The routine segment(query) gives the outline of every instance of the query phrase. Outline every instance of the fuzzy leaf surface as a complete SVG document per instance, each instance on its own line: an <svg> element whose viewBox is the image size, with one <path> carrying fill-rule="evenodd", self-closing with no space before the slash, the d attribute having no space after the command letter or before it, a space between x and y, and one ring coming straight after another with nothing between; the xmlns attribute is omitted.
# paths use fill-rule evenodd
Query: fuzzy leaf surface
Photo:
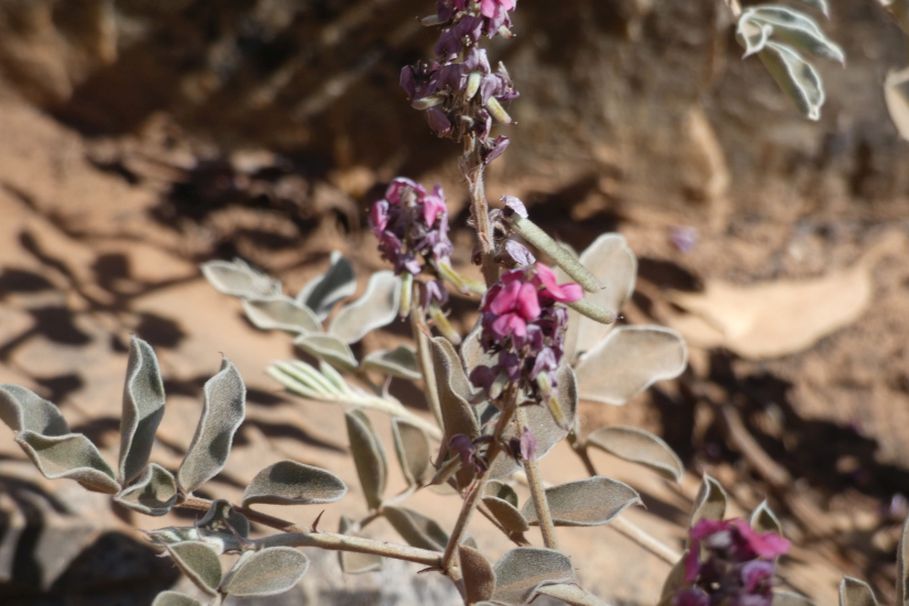
<svg viewBox="0 0 909 606"><path fill-rule="evenodd" d="M154 516L164 515L170 511L176 502L177 498L177 488L176 481L171 473L159 465L152 463L146 467L145 471L137 481L119 493L115 498L117 502L126 507L144 514Z"/></svg>
<svg viewBox="0 0 909 606"><path fill-rule="evenodd" d="M347 343L357 342L374 329L382 327L392 322L397 318L400 300L400 287L399 280L391 271L380 271L370 277L365 292L360 298L340 310L330 324L329 333Z"/></svg>
<svg viewBox="0 0 909 606"><path fill-rule="evenodd" d="M146 341L134 337L131 339L123 397L122 412L120 428L121 437L119 461L119 481L126 485L143 472L148 461L155 438L155 433L164 415L165 397L163 383L157 359L153 349Z"/></svg>
<svg viewBox="0 0 909 606"><path fill-rule="evenodd" d="M239 597L268 596L283 593L294 587L305 574L309 566L309 559L298 550L290 547L269 547L253 553L249 556L241 558L227 576L221 589L226 594Z"/></svg>
<svg viewBox="0 0 909 606"><path fill-rule="evenodd" d="M628 507L641 503L640 497L636 491L626 484L601 476L595 476L587 479L571 482L548 488L545 491L554 524L564 526L590 526L607 524ZM532 524L538 524L537 514L532 500L528 500L522 510L522 515Z"/></svg>
<svg viewBox="0 0 909 606"><path fill-rule="evenodd" d="M266 467L255 476L244 492L242 503L244 507L259 503L282 505L302 505L331 503L340 499L347 493L347 487L340 478L327 470L289 460L285 460Z"/></svg>
<svg viewBox="0 0 909 606"><path fill-rule="evenodd" d="M644 465L653 469L665 476L679 482L684 472L684 466L679 458L667 443L657 436L639 428L628 426L614 426L597 429L587 437L587 443L625 460Z"/></svg>
<svg viewBox="0 0 909 606"><path fill-rule="evenodd" d="M523 604L532 594L535 588L543 583L573 581L574 574L570 559L559 551L544 548L522 547L508 551L495 565L496 588L492 597L493 601L509 604Z"/></svg>
<svg viewBox="0 0 909 606"><path fill-rule="evenodd" d="M387 481L387 464L383 448L368 419L362 411L352 410L345 414L346 425L352 454L366 502L371 509L377 509L381 504Z"/></svg>

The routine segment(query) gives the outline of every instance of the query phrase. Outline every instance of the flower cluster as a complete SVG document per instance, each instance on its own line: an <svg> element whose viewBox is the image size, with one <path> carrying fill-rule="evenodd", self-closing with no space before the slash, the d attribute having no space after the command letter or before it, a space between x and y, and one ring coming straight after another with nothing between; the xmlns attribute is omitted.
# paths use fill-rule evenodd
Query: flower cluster
<svg viewBox="0 0 909 606"><path fill-rule="evenodd" d="M377 201L371 207L369 218L370 225L379 242L379 247L382 257L392 263L397 273L408 272L413 275L419 274L427 263L435 270L440 263L447 263L452 251L452 244L448 236L448 222L447 209L442 190L438 185L430 192L412 180L399 177L392 181L386 191L384 198ZM444 292L439 284L433 282L427 286L431 298L444 298Z"/></svg>
<svg viewBox="0 0 909 606"><path fill-rule="evenodd" d="M564 337L568 316L566 306L558 304L579 300L582 294L581 287L574 283L558 284L556 275L550 268L540 263L506 272L485 294L482 306L481 343L485 351L497 357L493 366L480 365L470 375L471 382L495 398L503 383L510 383L533 396L549 397L547 391L556 385L555 373L562 357Z"/></svg>
<svg viewBox="0 0 909 606"><path fill-rule="evenodd" d="M742 518L724 521L712 520L701 520L690 530L690 546L684 562L686 587L677 594L673 602L674 606L771 606L773 600L772 585L776 558L789 550L789 541L773 532L756 532Z"/></svg>
<svg viewBox="0 0 909 606"><path fill-rule="evenodd" d="M489 163L504 151L509 141L506 136L490 137L493 119L508 123L512 120L501 104L518 97L505 67L500 63L494 71L491 67L485 50L478 46L483 36L493 37L496 33L510 35L510 12L515 8L515 0L439 0L435 21L444 25L435 49L437 59L402 68L400 83L415 109L424 110L430 128L439 136L460 141L466 137L472 137L485 164Z"/></svg>

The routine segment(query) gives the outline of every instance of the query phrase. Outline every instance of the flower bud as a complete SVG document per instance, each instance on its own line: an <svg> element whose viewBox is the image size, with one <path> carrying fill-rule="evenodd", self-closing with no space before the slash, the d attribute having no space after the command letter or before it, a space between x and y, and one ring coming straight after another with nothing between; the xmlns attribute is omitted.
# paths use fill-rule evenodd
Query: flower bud
<svg viewBox="0 0 909 606"><path fill-rule="evenodd" d="M468 101L473 98L479 90L483 75L479 72L472 72L468 77L466 90L465 93L465 97Z"/></svg>
<svg viewBox="0 0 909 606"><path fill-rule="evenodd" d="M495 97L489 97L486 102L486 106L492 116L498 121L504 124L509 124L513 121L511 117Z"/></svg>

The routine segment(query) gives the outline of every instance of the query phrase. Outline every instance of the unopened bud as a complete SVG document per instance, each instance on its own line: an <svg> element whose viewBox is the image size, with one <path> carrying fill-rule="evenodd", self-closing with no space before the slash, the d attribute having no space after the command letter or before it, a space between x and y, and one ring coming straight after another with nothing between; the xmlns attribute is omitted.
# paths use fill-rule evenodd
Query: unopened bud
<svg viewBox="0 0 909 606"><path fill-rule="evenodd" d="M498 28L497 33L504 38L509 39L513 37L513 32L507 27L503 25Z"/></svg>
<svg viewBox="0 0 909 606"><path fill-rule="evenodd" d="M420 23L424 26L429 27L439 25L445 23L437 16L439 15L429 15L420 19Z"/></svg>
<svg viewBox="0 0 909 606"><path fill-rule="evenodd" d="M413 275L409 272L402 272L401 277L401 287L399 313L399 317L405 317L409 315L411 307L413 286Z"/></svg>
<svg viewBox="0 0 909 606"><path fill-rule="evenodd" d="M492 116L498 121L504 124L509 124L513 121L511 117L498 101L495 97L491 97L486 101L486 106Z"/></svg>
<svg viewBox="0 0 909 606"><path fill-rule="evenodd" d="M482 79L482 74L479 72L472 72L468 78L466 90L466 99L469 100L473 98L479 90Z"/></svg>
<svg viewBox="0 0 909 606"><path fill-rule="evenodd" d="M425 110L440 105L444 101L443 97L436 95L425 97L413 101L412 106L414 109L421 110Z"/></svg>

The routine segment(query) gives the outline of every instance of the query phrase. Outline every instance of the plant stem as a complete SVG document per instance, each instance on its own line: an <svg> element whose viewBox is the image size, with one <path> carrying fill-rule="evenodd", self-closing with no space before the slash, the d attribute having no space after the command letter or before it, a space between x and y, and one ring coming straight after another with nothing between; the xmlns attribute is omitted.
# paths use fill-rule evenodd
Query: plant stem
<svg viewBox="0 0 909 606"><path fill-rule="evenodd" d="M516 408L515 393L510 389L503 399L507 404L498 419L493 432L493 439L487 451L487 468L478 474L463 503L455 526L451 534L442 558L442 566L444 571L448 571L456 548L474 510L481 499L488 477L488 470L501 452L502 435L510 422Z"/></svg>
<svg viewBox="0 0 909 606"><path fill-rule="evenodd" d="M282 531L287 534L271 536L253 542L259 546L275 546L279 545L300 547L307 546L331 550L365 553L422 564L437 569L441 569L442 556L440 552L371 539L317 531L308 531L288 521L243 507L233 506L234 510L242 514L252 521ZM175 507L194 511L207 512L213 504L210 500L192 496L188 496Z"/></svg>
<svg viewBox="0 0 909 606"><path fill-rule="evenodd" d="M673 566L678 563L682 556L677 552L657 539L647 532L626 518L620 515L611 521L608 526L667 563Z"/></svg>
<svg viewBox="0 0 909 606"><path fill-rule="evenodd" d="M417 303L412 306L410 317L411 328L417 351L417 357L424 384L429 406L438 424L441 425L441 408L435 371L429 347L429 336L422 330L425 323L422 317L422 309Z"/></svg>
<svg viewBox="0 0 909 606"><path fill-rule="evenodd" d="M524 469L539 523L544 544L547 548L558 549L558 544L555 532L554 525L543 485L537 458L535 455L523 460ZM527 424L526 412L518 406L516 419L519 426L519 433Z"/></svg>
<svg viewBox="0 0 909 606"><path fill-rule="evenodd" d="M468 185L471 214L477 233L480 252L480 264L487 287L498 281L499 269L494 257L493 233L488 214L488 202L485 194L484 179L485 166L480 156L479 148L474 141L465 151L462 159L461 168Z"/></svg>

